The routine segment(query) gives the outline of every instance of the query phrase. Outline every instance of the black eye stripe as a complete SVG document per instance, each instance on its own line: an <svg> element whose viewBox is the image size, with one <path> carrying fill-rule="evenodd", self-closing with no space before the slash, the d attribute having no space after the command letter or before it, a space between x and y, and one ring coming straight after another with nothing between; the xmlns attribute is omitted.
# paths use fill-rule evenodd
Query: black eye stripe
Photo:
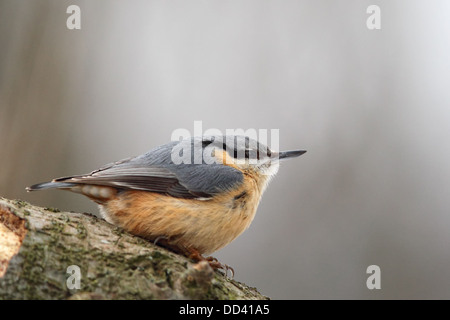
<svg viewBox="0 0 450 320"><path fill-rule="evenodd" d="M221 147L225 151L226 151L236 159L243 157L246 159L254 158L255 154L258 160L266 156L271 156L271 152L269 148L263 145L258 142L256 144L257 148L251 148L249 141L246 141L245 149L243 150L236 147L238 141L235 141L235 146L228 146L226 141L220 141L221 144L217 141L206 139L202 141L202 147L204 148L211 145L215 145L217 147Z"/></svg>
<svg viewBox="0 0 450 320"><path fill-rule="evenodd" d="M258 160L262 157L261 156L259 149L255 150L251 149L253 150L246 149L245 152L245 157L246 159L250 159L250 155L252 155L252 157L255 153L256 151L256 157Z"/></svg>
<svg viewBox="0 0 450 320"><path fill-rule="evenodd" d="M208 140L203 140L202 143L202 147L204 148L211 144L213 142Z"/></svg>

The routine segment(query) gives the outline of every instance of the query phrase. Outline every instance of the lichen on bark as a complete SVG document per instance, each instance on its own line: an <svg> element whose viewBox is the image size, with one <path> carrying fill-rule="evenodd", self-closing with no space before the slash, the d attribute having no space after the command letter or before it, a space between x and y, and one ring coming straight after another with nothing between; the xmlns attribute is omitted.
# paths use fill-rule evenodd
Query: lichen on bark
<svg viewBox="0 0 450 320"><path fill-rule="evenodd" d="M268 299L255 289L225 277L222 273L215 271L205 262L197 263L128 233L90 214L61 212L56 209L36 207L23 201L0 198L0 299ZM80 289L68 289L67 281L71 274L67 272L67 268L73 265L78 266L81 272Z"/></svg>

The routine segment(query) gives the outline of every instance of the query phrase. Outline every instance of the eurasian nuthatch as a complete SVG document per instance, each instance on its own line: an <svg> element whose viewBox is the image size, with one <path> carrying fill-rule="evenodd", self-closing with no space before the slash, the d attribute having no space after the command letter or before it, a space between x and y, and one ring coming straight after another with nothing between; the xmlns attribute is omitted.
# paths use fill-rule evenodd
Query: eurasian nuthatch
<svg viewBox="0 0 450 320"><path fill-rule="evenodd" d="M228 244L248 228L253 219L263 192L269 181L277 172L279 161L299 156L307 151L272 152L266 145L244 136L216 136L214 137L197 137L173 142L157 147L142 155L110 164L88 174L60 178L28 187L27 191L56 188L83 194L98 204L102 215L108 222L121 227L131 233L159 243L173 250L199 260L203 260L202 254L212 253ZM221 265L210 259L211 265L217 267Z"/></svg>

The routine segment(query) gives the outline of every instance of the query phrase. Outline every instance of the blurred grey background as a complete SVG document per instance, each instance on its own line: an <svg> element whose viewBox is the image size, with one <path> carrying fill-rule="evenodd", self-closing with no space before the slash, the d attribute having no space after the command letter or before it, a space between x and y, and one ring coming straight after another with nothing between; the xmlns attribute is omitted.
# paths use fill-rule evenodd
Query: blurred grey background
<svg viewBox="0 0 450 320"><path fill-rule="evenodd" d="M169 141L172 131L178 128L193 130L194 119L203 121L203 128L255 128L280 129L280 149L305 148L309 153L283 165L264 196L253 224L242 236L214 255L235 268L237 279L276 299L310 299L450 298L450 89L450 1L440 1L334 1L216 0L122 1L0 0L0 195L67 210L97 213L97 207L83 196L59 191L26 194L24 187L56 177L89 172L106 163L141 153ZM381 267L381 290L368 290L366 268L373 263ZM366 9L371 3L381 7L381 30L368 30ZM81 30L68 30L66 9L72 3L81 7Z"/></svg>

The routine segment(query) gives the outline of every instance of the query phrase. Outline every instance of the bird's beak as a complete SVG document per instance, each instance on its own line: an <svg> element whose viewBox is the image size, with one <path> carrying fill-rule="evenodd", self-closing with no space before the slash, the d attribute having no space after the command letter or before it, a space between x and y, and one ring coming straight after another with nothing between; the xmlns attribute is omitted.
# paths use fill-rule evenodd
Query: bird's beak
<svg viewBox="0 0 450 320"><path fill-rule="evenodd" d="M275 159L284 160L291 158L297 157L307 152L305 151L307 150L294 150L290 151L286 151L277 153L273 152L271 158Z"/></svg>

